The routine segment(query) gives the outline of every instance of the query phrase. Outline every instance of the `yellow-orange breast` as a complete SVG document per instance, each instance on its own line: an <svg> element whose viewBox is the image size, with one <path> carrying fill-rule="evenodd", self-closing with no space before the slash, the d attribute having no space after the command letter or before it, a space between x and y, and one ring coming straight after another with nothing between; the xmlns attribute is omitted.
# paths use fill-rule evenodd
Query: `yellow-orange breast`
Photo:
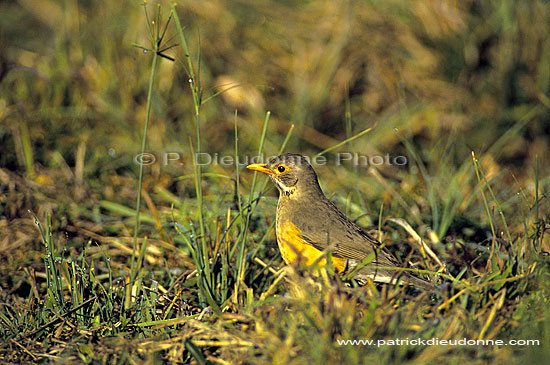
<svg viewBox="0 0 550 365"><path fill-rule="evenodd" d="M317 249L307 242L302 238L300 229L290 222L285 222L277 226L277 241L283 260L289 265L296 265L300 267L310 267L314 265L322 266L326 265L326 255L328 254ZM331 256L332 266L339 272L345 271L347 260L344 258Z"/></svg>

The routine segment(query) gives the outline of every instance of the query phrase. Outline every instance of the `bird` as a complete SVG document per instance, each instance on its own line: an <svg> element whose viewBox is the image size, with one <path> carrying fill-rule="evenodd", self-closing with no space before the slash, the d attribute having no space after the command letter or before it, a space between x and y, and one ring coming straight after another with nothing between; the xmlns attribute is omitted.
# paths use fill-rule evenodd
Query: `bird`
<svg viewBox="0 0 550 365"><path fill-rule="evenodd" d="M416 276L407 271L399 270L401 266L398 261L379 241L350 219L327 198L320 187L317 174L305 156L292 153L286 153L272 158L266 163L256 163L248 165L248 169L267 174L279 192L276 214L276 238L281 255L286 265L295 265L301 268L326 265L328 255L334 268L342 278L354 273L353 280L363 286L370 280L379 283L407 285L422 290L433 289L432 283Z"/></svg>

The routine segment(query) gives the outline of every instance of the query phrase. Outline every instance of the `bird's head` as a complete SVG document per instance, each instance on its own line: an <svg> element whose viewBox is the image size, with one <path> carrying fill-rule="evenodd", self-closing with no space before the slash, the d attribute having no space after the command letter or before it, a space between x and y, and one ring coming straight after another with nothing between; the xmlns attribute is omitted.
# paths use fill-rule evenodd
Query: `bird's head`
<svg viewBox="0 0 550 365"><path fill-rule="evenodd" d="M275 184L282 195L296 197L311 191L320 191L317 176L314 170L310 164L307 158L299 154L286 153L270 159L269 162L264 164L260 163L248 165L247 168L267 174Z"/></svg>

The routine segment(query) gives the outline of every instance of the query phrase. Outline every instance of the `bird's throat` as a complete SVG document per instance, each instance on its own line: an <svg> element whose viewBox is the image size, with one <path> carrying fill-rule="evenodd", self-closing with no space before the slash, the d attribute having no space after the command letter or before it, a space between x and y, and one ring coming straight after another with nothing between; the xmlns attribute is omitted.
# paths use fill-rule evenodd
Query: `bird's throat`
<svg viewBox="0 0 550 365"><path fill-rule="evenodd" d="M289 198L295 193L296 189L296 187L295 186L291 187L289 187L285 185L281 182L279 180L273 179L273 180L277 187L281 195Z"/></svg>

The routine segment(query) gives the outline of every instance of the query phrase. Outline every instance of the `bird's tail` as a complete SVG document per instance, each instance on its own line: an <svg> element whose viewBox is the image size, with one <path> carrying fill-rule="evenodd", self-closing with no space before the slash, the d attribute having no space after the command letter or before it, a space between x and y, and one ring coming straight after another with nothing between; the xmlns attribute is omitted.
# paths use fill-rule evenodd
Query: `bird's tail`
<svg viewBox="0 0 550 365"><path fill-rule="evenodd" d="M367 270L360 271L354 278L360 283L366 283L366 278L368 278L375 282L397 285L409 285L421 290L430 291L436 288L436 285L428 281L407 272L397 275L395 270L382 269L369 267Z"/></svg>

